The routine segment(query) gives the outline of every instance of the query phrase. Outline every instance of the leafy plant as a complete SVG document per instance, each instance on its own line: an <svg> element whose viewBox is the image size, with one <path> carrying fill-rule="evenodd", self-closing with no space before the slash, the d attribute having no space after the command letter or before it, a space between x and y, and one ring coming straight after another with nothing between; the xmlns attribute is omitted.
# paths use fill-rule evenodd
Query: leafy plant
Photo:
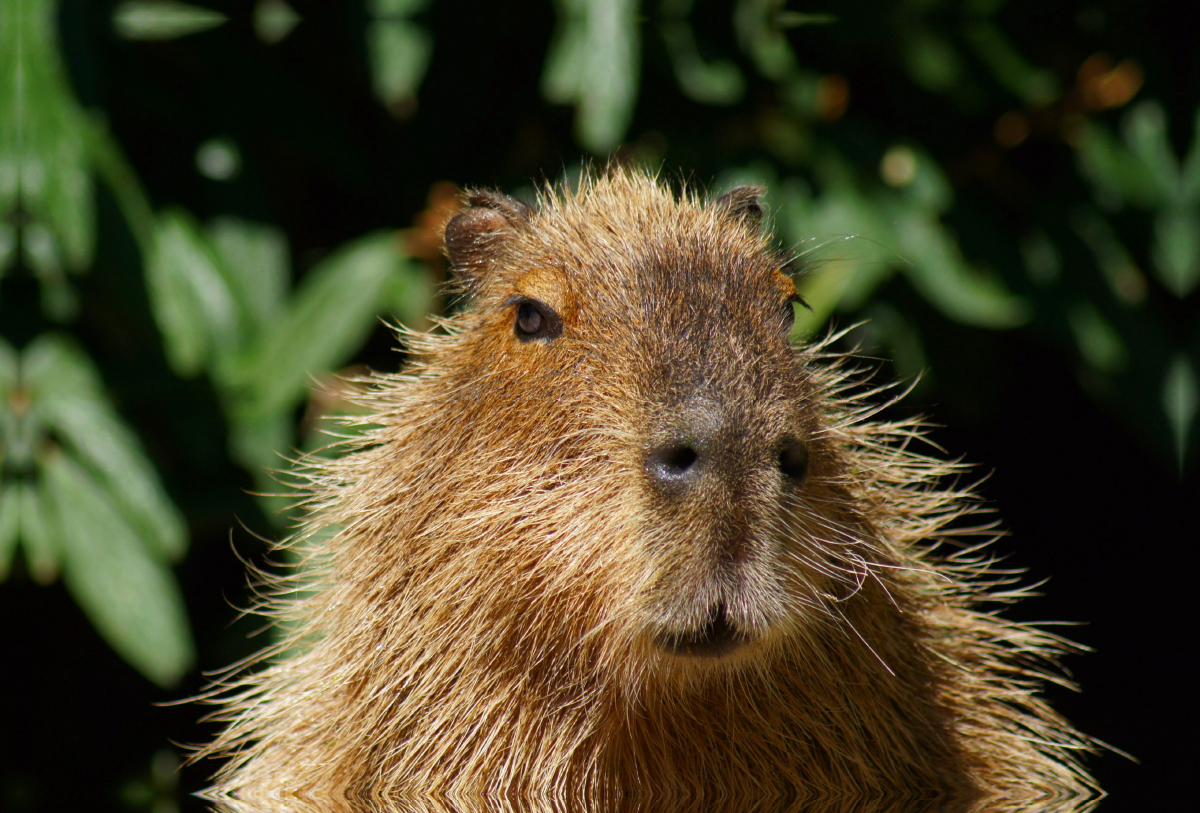
<svg viewBox="0 0 1200 813"><path fill-rule="evenodd" d="M270 473L310 444L311 413L325 414L323 382L355 360L381 319L415 324L437 307L440 228L456 207L452 184L513 186L610 160L641 162L671 177L683 166L714 193L739 183L765 184L774 229L807 266L799 281L811 311L798 312L797 337L849 322L861 352L892 359L900 375L936 383L944 368L929 368L950 325L958 336L1021 337L1069 364L1088 393L1181 472L1196 464L1200 322L1192 317L1200 280L1200 118L1173 106L1146 50L1111 32L1100 46L1095 20L1116 4L1046 13L1061 29L1029 24L1031 10L998 0L804 5L774 0L697 3L690 0L561 0L520 10L483 3L466 24L429 0L377 0L294 9L284 0L258 0L243 14L172 0L123 0L101 10L47 0L8 0L0 14L0 486L0 580L61 581L110 646L153 682L171 685L191 670L196 650L176 573L193 564L199 514L179 476L199 455L168 463L162 434L130 406L130 372L116 369L94 325L118 320L97 297L99 273L134 280L122 305L158 331L157 368L138 386L212 398L218 458L242 469L257 495L287 490ZM288 522L287 498L257 497L281 535ZM142 119L94 88L110 84L136 100ZM235 501L239 485L231 482L218 500ZM221 513L219 537L235 522Z"/></svg>
<svg viewBox="0 0 1200 813"><path fill-rule="evenodd" d="M229 420L231 455L256 475L265 493L279 490L270 474L296 445L294 412L318 378L343 365L356 351L379 313L415 322L432 306L433 288L421 265L407 258L397 233L379 232L351 242L312 268L295 290L291 290L286 239L277 228L221 217L204 229L185 210L169 208L156 212L117 145L95 118L80 108L65 81L52 33L56 5L48 0L23 0L0 28L0 84L12 91L0 97L0 119L6 129L0 152L0 271L19 256L41 285L43 310L50 319L68 323L77 311L76 296L65 273L84 272L94 252L93 175L109 185L141 252L150 304L170 366L181 378L207 374L220 394ZM191 667L195 652L180 589L170 568L187 550L184 522L130 428L105 396L100 376L84 350L64 336L44 333L19 351L0 339L0 577L6 576L19 546L31 576L46 584L59 574L98 630L129 663L158 684L172 685ZM116 30L130 38L164 40L220 25L225 18L183 3L126 3L114 12Z"/></svg>

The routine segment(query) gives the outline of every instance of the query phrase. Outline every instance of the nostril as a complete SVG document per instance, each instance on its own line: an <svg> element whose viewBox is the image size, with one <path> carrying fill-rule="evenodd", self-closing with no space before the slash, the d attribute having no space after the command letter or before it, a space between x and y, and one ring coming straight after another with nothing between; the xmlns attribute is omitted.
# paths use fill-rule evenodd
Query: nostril
<svg viewBox="0 0 1200 813"><path fill-rule="evenodd" d="M663 459L663 463L666 468L674 472L682 474L692 467L698 458L697 452L693 449L687 446L675 446L668 449L665 454Z"/></svg>
<svg viewBox="0 0 1200 813"><path fill-rule="evenodd" d="M799 441L793 439L785 445L779 455L779 469L787 477L796 481L802 481L807 474L809 458L807 447Z"/></svg>
<svg viewBox="0 0 1200 813"><path fill-rule="evenodd" d="M685 444L669 444L661 447L652 453L649 460L652 471L659 479L667 481L677 480L685 476L693 467L699 459L699 454L694 448Z"/></svg>

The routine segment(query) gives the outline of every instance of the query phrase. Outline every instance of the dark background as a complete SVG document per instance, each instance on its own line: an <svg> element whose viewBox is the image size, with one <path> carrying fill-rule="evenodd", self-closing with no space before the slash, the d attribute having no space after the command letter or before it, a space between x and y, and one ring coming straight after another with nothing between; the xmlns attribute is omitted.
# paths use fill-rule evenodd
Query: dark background
<svg viewBox="0 0 1200 813"><path fill-rule="evenodd" d="M538 85L556 17L548 4L436 2L415 18L433 34L433 59L408 118L391 115L372 95L364 47L366 11L356 4L294 3L303 20L284 41L268 47L253 36L249 4L222 3L231 20L213 31L164 42L127 41L113 34L111 3L64 2L59 17L62 52L81 103L102 112L156 206L180 204L202 221L224 213L276 224L287 232L294 268L301 274L334 247L371 229L409 226L436 180L512 189L559 173L585 156L573 133L573 109L545 103ZM1194 455L1182 468L1145 405L1158 402L1096 385L1051 303L1020 329L992 330L953 323L896 275L874 294L918 326L929 376L898 412L924 412L938 425L932 436L949 454L978 464L982 493L1011 533L996 548L1045 593L1008 611L1012 618L1079 622L1062 632L1094 650L1066 661L1083 693L1049 690L1055 706L1084 731L1138 758L1103 753L1087 763L1110 795L1101 812L1168 809L1191 797L1183 783L1193 766L1192 632L1198 480ZM71 328L101 369L123 417L135 426L190 525L191 550L178 570L199 648L198 667L176 689L158 690L106 647L61 584L39 587L18 572L0 587L0 614L6 630L0 690L0 805L4 810L143 809L175 799L183 810L202 809L190 793L202 788L213 764L185 767L172 788L170 756L213 735L195 704L167 705L202 690L207 672L254 652L257 622L235 616L248 599L241 556L261 563L266 548L253 534L278 535L251 496L252 479L226 456L226 427L216 396L204 378L182 380L170 373L146 301L135 246L107 191L97 196L99 245L93 267L78 283L83 308ZM870 172L890 139L899 135L920 144L945 166L955 186L956 205L946 216L969 256L985 258L1023 295L1039 296L1022 277L1012 243L1037 222L1055 234L1068 202L1090 196L1067 143L1044 136L1000 155L992 143L992 124L1013 102L991 85L971 109L915 86L898 66L896 3L825 2L801 9L836 13L834 25L794 27L786 34L806 68L845 76L852 93L845 116L818 126L819 135ZM1200 82L1194 31L1168 3L1096 3L1083 24L1077 3L1013 2L996 19L1031 61L1070 81L1081 61L1098 51L1139 60L1147 79L1139 97L1154 97L1171 113L1173 143L1181 155L1189 147ZM703 47L738 59L749 79L745 97L733 107L710 107L690 101L675 88L663 49L651 32L656 4L647 2L640 96L626 143L706 186L725 168L771 157L760 135L761 118L777 103L776 88L739 57L725 4L699 1L692 17ZM47 328L31 277L5 278L0 326L17 347ZM1182 344L1196 334L1196 298L1175 299L1152 280L1145 315ZM195 171L196 146L218 134L238 143L243 171L230 182L212 181ZM393 371L400 361L388 331L380 326L355 361ZM1080 290L1098 273L1078 249L1065 260ZM1129 212L1115 217L1133 246L1145 241L1150 226ZM984 175L968 168L979 151L996 152L997 169ZM954 21L961 5L946 3L926 19ZM1134 367L1161 366L1162 359L1138 357ZM1114 127L1121 111L1096 115Z"/></svg>

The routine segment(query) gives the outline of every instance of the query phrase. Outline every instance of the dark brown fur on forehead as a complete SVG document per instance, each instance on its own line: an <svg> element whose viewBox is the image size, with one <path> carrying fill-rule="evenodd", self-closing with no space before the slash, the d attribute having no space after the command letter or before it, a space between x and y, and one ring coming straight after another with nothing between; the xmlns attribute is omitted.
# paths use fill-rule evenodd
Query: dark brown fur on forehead
<svg viewBox="0 0 1200 813"><path fill-rule="evenodd" d="M542 193L533 210L501 195L474 193L466 198L471 207L452 221L447 230L448 253L456 272L470 277L472 291L503 291L515 282L513 275L540 268L560 270L572 285L587 289L588 295L627 301L634 294L648 300L677 292L691 296L749 293L755 284L781 286L775 276L785 259L776 252L770 237L759 229L758 188L744 186L709 204L687 188L676 194L643 174L617 170L602 176L584 175L576 189Z"/></svg>

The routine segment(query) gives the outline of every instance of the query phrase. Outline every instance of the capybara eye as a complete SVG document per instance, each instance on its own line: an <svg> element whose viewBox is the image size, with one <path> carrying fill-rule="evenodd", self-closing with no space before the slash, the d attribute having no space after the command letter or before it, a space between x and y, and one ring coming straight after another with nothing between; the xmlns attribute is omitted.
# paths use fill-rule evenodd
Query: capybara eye
<svg viewBox="0 0 1200 813"><path fill-rule="evenodd" d="M801 442L797 440L791 440L782 449L779 456L779 463L780 471L788 478L798 482L802 481L807 474L809 458L807 447Z"/></svg>
<svg viewBox="0 0 1200 813"><path fill-rule="evenodd" d="M520 299L517 304L515 326L517 338L524 342L536 339L555 339L561 332L561 321L556 313L543 303L530 299Z"/></svg>
<svg viewBox="0 0 1200 813"><path fill-rule="evenodd" d="M532 336L537 334L541 331L544 321L541 313L537 307L530 302L524 302L518 307L517 316L517 326L520 332L528 336Z"/></svg>

